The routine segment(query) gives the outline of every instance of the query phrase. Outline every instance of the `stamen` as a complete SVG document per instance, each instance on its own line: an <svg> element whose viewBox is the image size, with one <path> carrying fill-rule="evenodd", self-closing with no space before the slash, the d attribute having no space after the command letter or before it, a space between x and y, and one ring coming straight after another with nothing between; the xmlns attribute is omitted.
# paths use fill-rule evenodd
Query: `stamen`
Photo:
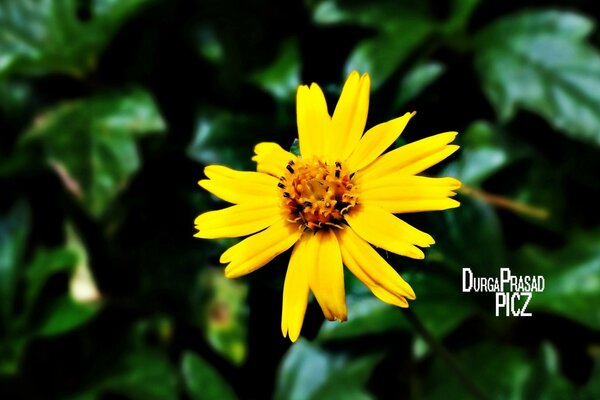
<svg viewBox="0 0 600 400"><path fill-rule="evenodd" d="M299 224L303 230L309 229L315 231L321 229L341 229L344 224L344 214L357 204L357 198L354 192L355 187L351 180L351 176L339 160L332 165L319 160L304 160L300 159L295 162L291 160L286 167L288 172L280 178L278 186L282 191L282 205L288 216L288 220Z"/></svg>

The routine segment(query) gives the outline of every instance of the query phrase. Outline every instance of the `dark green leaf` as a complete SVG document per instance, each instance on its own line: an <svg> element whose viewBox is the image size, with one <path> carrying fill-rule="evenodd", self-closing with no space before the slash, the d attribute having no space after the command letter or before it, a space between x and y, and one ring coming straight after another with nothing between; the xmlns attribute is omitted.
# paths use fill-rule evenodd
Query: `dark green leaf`
<svg viewBox="0 0 600 400"><path fill-rule="evenodd" d="M27 82L21 81L0 80L0 110L13 118L25 109L31 97L31 87Z"/></svg>
<svg viewBox="0 0 600 400"><path fill-rule="evenodd" d="M568 317L587 325L595 329L600 329L600 310L598 306L600 302L600 248L598 244L600 240L600 232L582 233L572 236L569 244L560 250L550 251L537 247L526 247L519 255L519 262L525 270L532 271L531 274L539 274L543 276L545 281L545 288L543 292L533 294L530 305L531 309L548 311Z"/></svg>
<svg viewBox="0 0 600 400"><path fill-rule="evenodd" d="M48 308L46 316L42 319L37 333L41 336L52 336L61 334L75 329L83 325L93 318L100 309L101 305L97 303L84 304L75 302L70 296L65 295L52 303Z"/></svg>
<svg viewBox="0 0 600 400"><path fill-rule="evenodd" d="M293 101L296 90L300 82L300 73L301 63L298 45L296 41L288 40L283 43L281 50L274 62L264 69L256 72L251 75L251 80L269 93L277 99L285 101Z"/></svg>
<svg viewBox="0 0 600 400"><path fill-rule="evenodd" d="M489 178L525 153L523 146L517 146L509 147L506 142L503 132L491 124L485 121L476 121L469 125L465 131L459 136L461 145L461 149L459 154L460 158L448 165L443 174L449 176L455 177L465 184L473 186L480 186L485 180Z"/></svg>
<svg viewBox="0 0 600 400"><path fill-rule="evenodd" d="M205 112L197 121L195 136L187 151L188 156L194 160L206 164L218 164L241 170L256 169L255 164L250 160L253 154L252 150L258 142L257 138L265 135L264 126L257 118L246 115L235 115L225 112Z"/></svg>
<svg viewBox="0 0 600 400"><path fill-rule="evenodd" d="M8 215L0 217L0 319L5 325L10 322L13 311L14 299L20 272L18 268L22 268L22 259L29 230L30 220L30 210L28 205L23 202L17 202L10 211Z"/></svg>
<svg viewBox="0 0 600 400"><path fill-rule="evenodd" d="M473 13L480 2L480 0L454 0L451 2L452 8L449 18L444 24L442 28L446 34L451 34L463 31L467 28L468 23Z"/></svg>
<svg viewBox="0 0 600 400"><path fill-rule="evenodd" d="M528 220L528 222L562 234L569 224L568 216L569 198L564 195L566 174L563 170L555 169L555 164L538 155L528 157L528 163L523 163L522 173L512 187L508 197L519 203L532 206L539 210L532 214L521 213L520 215Z"/></svg>
<svg viewBox="0 0 600 400"><path fill-rule="evenodd" d="M378 31L377 35L359 42L350 55L346 63L345 69L346 73L356 70L362 73L366 72L370 74L373 88L378 88L386 81L407 58L435 29L436 25L435 21L428 17L418 4L409 5L398 2L385 2L375 7L366 3L362 5L349 5L332 1L326 1L321 3L314 9L313 18L316 22L323 24L353 23L370 27Z"/></svg>
<svg viewBox="0 0 600 400"><path fill-rule="evenodd" d="M296 137L293 142L291 146L289 152L297 156L300 156L300 148L299 141Z"/></svg>
<svg viewBox="0 0 600 400"><path fill-rule="evenodd" d="M434 29L434 22L417 15L404 14L397 26L393 31L383 33L375 38L366 39L357 45L350 55L344 68L347 74L354 70L370 73L373 89L379 88L408 57L417 46L421 44Z"/></svg>
<svg viewBox="0 0 600 400"><path fill-rule="evenodd" d="M126 186L132 175L139 169L140 163L135 138L147 134L165 131L164 122L150 95L142 90L132 90L125 94L108 94L61 105L47 112L38 118L35 125L29 130L23 140L24 144L38 144L43 147L47 161L59 176L65 186L82 204L91 215L98 217L104 213L114 199Z"/></svg>
<svg viewBox="0 0 600 400"><path fill-rule="evenodd" d="M100 382L97 388L93 389L91 393L117 393L123 395L132 400L173 400L178 399L177 380L176 372L164 354L155 350L143 349L128 354L115 365L109 378Z"/></svg>
<svg viewBox="0 0 600 400"><path fill-rule="evenodd" d="M318 337L320 341L355 338L371 334L378 334L397 330L406 329L407 325L400 309L382 302L369 293L361 296L352 295L348 295L346 300L348 313L348 321L342 323L325 321L321 327Z"/></svg>
<svg viewBox="0 0 600 400"><path fill-rule="evenodd" d="M328 373L332 367L330 357L323 351L301 338L292 346L286 355L281 366L280 365L275 395L276 400L292 399L297 400L310 399L314 393L316 393L320 387L326 384Z"/></svg>
<svg viewBox="0 0 600 400"><path fill-rule="evenodd" d="M443 276L434 272L410 271L402 274L403 278L411 285L417 296L416 300L410 302L410 306L428 330L436 337L443 337L452 331L477 310L477 306L462 294L459 278ZM346 339L371 334L377 334L397 330L412 330L411 325L403 314L403 310L380 301L368 291L361 294L348 295L347 299L348 315L348 321L342 324L325 321L318 335L318 340ZM453 309L450 314L447 309Z"/></svg>
<svg viewBox="0 0 600 400"><path fill-rule="evenodd" d="M206 400L219 399L225 400L236 399L237 397L232 389L219 373L208 363L192 352L187 351L183 356L181 368L187 392L191 399L196 400Z"/></svg>
<svg viewBox="0 0 600 400"><path fill-rule="evenodd" d="M432 83L443 74L445 68L443 64L433 61L428 62L419 63L406 73L400 82L397 92L397 95L393 106L397 109L404 107L408 102L416 97Z"/></svg>
<svg viewBox="0 0 600 400"><path fill-rule="evenodd" d="M522 399L522 392L526 381L531 373L531 365L520 351L491 342L485 342L466 349L459 353L457 359L467 373L470 379L478 386L480 390L494 400L515 400ZM454 398L467 399L474 399L452 372L447 367L443 360L437 358L427 382L436 382L425 387L426 393L424 398L432 400L447 400L450 393Z"/></svg>
<svg viewBox="0 0 600 400"><path fill-rule="evenodd" d="M364 388L373 369L382 357L378 354L371 354L354 358L343 355L332 355L300 338L290 349L286 355L280 368L276 386L275 399L291 399L295 400L322 399L369 399L373 398Z"/></svg>
<svg viewBox="0 0 600 400"><path fill-rule="evenodd" d="M528 380L524 390L524 394L523 398L533 398L543 400L549 400L572 399L576 398L573 385L564 377L560 373L558 354L555 348L549 343L542 343L538 357L533 365L532 374Z"/></svg>
<svg viewBox="0 0 600 400"><path fill-rule="evenodd" d="M499 267L505 265L506 253L501 223L495 210L487 203L480 200L464 196L460 196L461 207L434 214L428 216L433 223L430 233L444 232L444 238L429 250L427 256L426 261L437 261L451 265L453 270L465 267L476 268L480 271L488 271L496 273Z"/></svg>
<svg viewBox="0 0 600 400"><path fill-rule="evenodd" d="M206 339L213 349L238 366L245 360L247 352L247 319L248 313L246 302L248 288L244 282L232 280L225 277L220 268L203 269L196 289L200 296L200 305L204 312L198 315L202 318L199 322Z"/></svg>
<svg viewBox="0 0 600 400"><path fill-rule="evenodd" d="M13 72L19 72L28 74L63 73L80 77L94 68L100 53L122 23L150 0L91 0L87 2L80 2L76 0L4 0L0 5L0 76ZM89 20L82 18L83 13L89 15Z"/></svg>
<svg viewBox="0 0 600 400"><path fill-rule="evenodd" d="M592 400L600 398L600 360L596 356L595 364L590 377L586 386L581 389L579 398L582 400Z"/></svg>
<svg viewBox="0 0 600 400"><path fill-rule="evenodd" d="M320 1L313 9L313 19L316 23L325 25L346 23L359 25L379 30L388 30L392 31L404 21L403 13L424 13L424 4L421 2L412 2L412 4L407 4L407 2L387 1L380 2L376 7L368 3L335 1L335 0Z"/></svg>
<svg viewBox="0 0 600 400"><path fill-rule="evenodd" d="M478 305L462 293L460 278L456 275L447 275L437 274L433 271L410 271L402 275L410 283L417 296L416 300L410 302L411 307L416 315L431 334L435 336L441 338L450 333L478 310Z"/></svg>
<svg viewBox="0 0 600 400"><path fill-rule="evenodd" d="M216 32L212 29L204 26L202 28L197 30L194 36L195 36L198 51L203 58L215 64L219 65L223 63L224 59L224 50L223 45L219 39Z"/></svg>
<svg viewBox="0 0 600 400"><path fill-rule="evenodd" d="M23 353L30 338L22 335L20 337L12 338L3 338L0 342L0 378L4 375L15 375L18 373Z"/></svg>
<svg viewBox="0 0 600 400"><path fill-rule="evenodd" d="M24 310L26 314L31 312L45 284L50 277L57 273L69 271L74 267L77 261L77 257L72 251L65 249L59 249L47 250L41 249L36 252L34 257L30 264L27 268L25 274Z"/></svg>
<svg viewBox="0 0 600 400"><path fill-rule="evenodd" d="M381 360L382 356L378 354L371 354L351 359L347 359L343 357L335 357L332 364L333 370L330 376L328 383L320 388L315 394L313 398L318 399L345 400L370 400L376 398L367 391L365 387L372 372L375 367Z"/></svg>
<svg viewBox="0 0 600 400"><path fill-rule="evenodd" d="M513 117L518 107L540 114L554 126L576 139L600 145L600 53L584 41L594 27L593 21L581 15L561 11L543 10L524 12L500 19L478 34L476 42L476 65L482 80L484 90L495 108L501 120L505 121Z"/></svg>

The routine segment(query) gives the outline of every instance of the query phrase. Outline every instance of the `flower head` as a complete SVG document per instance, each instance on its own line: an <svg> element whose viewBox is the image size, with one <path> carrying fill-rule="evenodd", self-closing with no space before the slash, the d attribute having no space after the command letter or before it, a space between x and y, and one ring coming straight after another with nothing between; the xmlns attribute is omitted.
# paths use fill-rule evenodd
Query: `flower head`
<svg viewBox="0 0 600 400"><path fill-rule="evenodd" d="M324 95L317 84L299 87L297 93L297 119L300 155L296 156L274 143L260 143L255 148L257 172L242 172L215 165L205 167L206 179L199 181L200 186L233 205L222 210L206 212L195 219L198 238L214 238L250 236L226 250L220 257L221 263L228 263L224 273L231 278L242 276L262 267L278 255L293 247L284 284L281 329L294 342L299 336L311 290L327 319L345 321L347 317L343 273L343 264L382 301L401 307L408 307L407 299L416 299L413 290L377 252L372 245L391 252L416 259L425 258L419 247L428 247L434 243L433 238L393 215L399 213L442 210L459 206L458 202L450 198L461 183L453 178L433 178L416 175L454 153L459 147L451 144L457 132L446 132L414 142L383 154L396 140L415 113L407 113L400 117L373 127L363 134L367 118L370 83L369 75L352 72L346 81L333 115L329 115Z"/></svg>

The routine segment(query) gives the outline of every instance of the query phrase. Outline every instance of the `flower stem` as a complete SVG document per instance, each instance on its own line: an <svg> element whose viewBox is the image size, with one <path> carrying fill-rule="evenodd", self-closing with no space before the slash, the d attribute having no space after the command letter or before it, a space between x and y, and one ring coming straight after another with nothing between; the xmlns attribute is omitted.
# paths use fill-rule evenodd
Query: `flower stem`
<svg viewBox="0 0 600 400"><path fill-rule="evenodd" d="M431 333L423 324L421 321L411 308L403 309L405 316L409 322L435 353L440 356L447 366L458 378L475 399L487 400L488 396L477 386L463 368L454 357Z"/></svg>
<svg viewBox="0 0 600 400"><path fill-rule="evenodd" d="M533 206L497 195L486 192L481 189L462 184L464 185L458 190L461 194L482 200L492 205L530 216L539 219L544 219L548 218L549 214L548 210L544 208Z"/></svg>

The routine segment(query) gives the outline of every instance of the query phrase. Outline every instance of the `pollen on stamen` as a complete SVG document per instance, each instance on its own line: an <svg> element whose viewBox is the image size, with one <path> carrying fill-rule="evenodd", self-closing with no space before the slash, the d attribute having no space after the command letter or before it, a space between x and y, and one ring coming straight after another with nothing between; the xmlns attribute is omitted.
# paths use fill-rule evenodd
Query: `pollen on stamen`
<svg viewBox="0 0 600 400"><path fill-rule="evenodd" d="M282 206L290 221L296 223L304 230L309 229L315 231L320 229L339 228L344 221L343 215L358 203L355 191L355 186L352 182L352 177L339 160L332 165L318 160L297 160L296 162L290 161L286 166L286 174L280 177L278 185L282 192Z"/></svg>

